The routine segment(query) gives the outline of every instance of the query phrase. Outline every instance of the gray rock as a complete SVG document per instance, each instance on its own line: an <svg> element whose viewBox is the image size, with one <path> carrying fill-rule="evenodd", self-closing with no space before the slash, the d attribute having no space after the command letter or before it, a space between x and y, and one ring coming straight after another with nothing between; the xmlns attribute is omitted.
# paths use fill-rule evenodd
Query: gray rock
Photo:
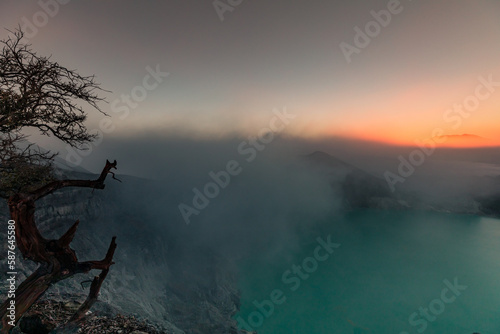
<svg viewBox="0 0 500 334"><path fill-rule="evenodd" d="M172 239L179 238L186 239L174 226L163 225L161 230L150 222L150 206L156 194L155 185L149 181L131 177L121 177L123 184L109 179L104 190L96 190L72 188L58 191L37 203L36 220L42 234L47 238L58 238L79 218L80 224L72 245L80 261L103 259L112 236L117 235L117 249L112 267L101 289L99 300L90 310L96 315L136 314L139 319L146 319L162 327L169 334L199 333L202 328L204 334L236 333L236 322L231 318L239 308L239 296L232 267L221 257L205 249L192 247L188 241L173 246ZM43 297L66 302L65 307L72 312L85 300L89 286L85 281L91 280L97 272L81 274L55 284ZM36 268L36 264L22 260L18 253L18 281L21 282ZM7 252L0 251L0 298L5 298L4 278L1 273L7 272L3 257ZM0 222L8 220L8 212L5 203L0 203ZM97 176L66 172L68 178L91 179ZM0 229L0 240L4 240L6 229Z"/></svg>

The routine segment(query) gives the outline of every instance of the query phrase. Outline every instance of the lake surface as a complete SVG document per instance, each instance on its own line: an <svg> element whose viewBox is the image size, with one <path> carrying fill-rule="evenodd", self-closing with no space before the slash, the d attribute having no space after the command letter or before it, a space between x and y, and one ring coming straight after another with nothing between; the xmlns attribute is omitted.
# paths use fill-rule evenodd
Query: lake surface
<svg viewBox="0 0 500 334"><path fill-rule="evenodd" d="M483 334L500 334L500 220L473 216L418 212L360 210L330 221L314 232L305 232L298 243L272 255L255 253L241 264L240 287L242 294L241 312L235 317L243 329L252 329L262 334L297 333L306 334L359 333L404 334L408 333L471 334L475 332ZM324 248L329 235L332 243L341 244Z"/></svg>

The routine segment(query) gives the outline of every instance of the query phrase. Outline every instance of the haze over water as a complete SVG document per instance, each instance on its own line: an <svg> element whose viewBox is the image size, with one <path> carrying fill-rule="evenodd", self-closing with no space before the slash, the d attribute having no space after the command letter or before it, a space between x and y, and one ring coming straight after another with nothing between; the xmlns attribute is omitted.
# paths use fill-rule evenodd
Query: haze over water
<svg viewBox="0 0 500 334"><path fill-rule="evenodd" d="M313 333L317 334L350 333L469 333L494 334L500 332L500 318L498 314L500 295L497 277L500 273L499 252L500 220L461 215L415 212L395 212L367 210L357 210L341 218L333 219L321 227L316 236L312 233L304 237L299 247L283 252L271 261L263 254L255 253L241 269L242 310L238 315L246 319L256 308L254 301L263 302L275 288L282 290L287 299L282 305L275 305L274 313L266 318L260 328L254 328L260 333ZM295 264L301 264L305 258L312 256L317 236L324 237L331 234L333 242L342 244L326 262L319 262L318 269L302 282L296 291L291 290L292 285L284 282L281 276ZM445 279L452 285L458 282L460 293L455 296L449 288L442 297L443 289L448 288ZM420 307L428 309L429 321L420 311ZM454 300L449 303L439 303L435 299ZM413 314L413 322L408 321Z"/></svg>

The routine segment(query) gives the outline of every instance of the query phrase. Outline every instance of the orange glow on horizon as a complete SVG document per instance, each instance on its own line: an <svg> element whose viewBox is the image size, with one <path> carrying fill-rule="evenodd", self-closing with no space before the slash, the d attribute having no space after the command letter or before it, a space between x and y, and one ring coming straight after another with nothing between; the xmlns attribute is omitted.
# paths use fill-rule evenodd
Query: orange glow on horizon
<svg viewBox="0 0 500 334"><path fill-rule="evenodd" d="M362 136L341 136L341 137L352 140L356 140L381 143L382 144L397 146L419 146L419 144L428 144L433 143L436 147L447 148L469 148L492 147L500 147L500 140L492 140L479 137L475 138L461 137L463 135L454 135L412 140L391 137L382 135L376 136L364 135Z"/></svg>
<svg viewBox="0 0 500 334"><path fill-rule="evenodd" d="M433 143L436 147L451 148L468 148L491 147L500 146L500 137L492 131L484 131L472 133L446 133L442 128L436 128L432 130L422 131L418 131L416 128L412 129L389 129L385 130L381 127L374 126L369 128L362 126L355 130L347 131L340 131L336 129L328 131L323 131L324 135L305 136L308 137L319 137L344 138L350 140L354 140L372 142L395 146L418 146L427 143ZM475 133L488 134L483 137Z"/></svg>

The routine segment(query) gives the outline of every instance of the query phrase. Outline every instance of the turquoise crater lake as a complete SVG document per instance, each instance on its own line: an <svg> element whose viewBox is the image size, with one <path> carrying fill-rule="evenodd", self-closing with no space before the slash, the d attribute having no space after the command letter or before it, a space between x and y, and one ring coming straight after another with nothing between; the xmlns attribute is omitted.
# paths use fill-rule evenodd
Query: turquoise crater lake
<svg viewBox="0 0 500 334"><path fill-rule="evenodd" d="M283 246L282 250L272 255L257 251L242 262L240 270L240 287L242 294L241 310L236 316L242 329L254 330L261 334L299 333L303 334L362 333L398 334L431 333L500 334L500 220L473 216L424 212L359 210L323 224L313 232L303 233L299 241L292 246ZM325 242L329 236L338 246L330 254L318 238Z"/></svg>

